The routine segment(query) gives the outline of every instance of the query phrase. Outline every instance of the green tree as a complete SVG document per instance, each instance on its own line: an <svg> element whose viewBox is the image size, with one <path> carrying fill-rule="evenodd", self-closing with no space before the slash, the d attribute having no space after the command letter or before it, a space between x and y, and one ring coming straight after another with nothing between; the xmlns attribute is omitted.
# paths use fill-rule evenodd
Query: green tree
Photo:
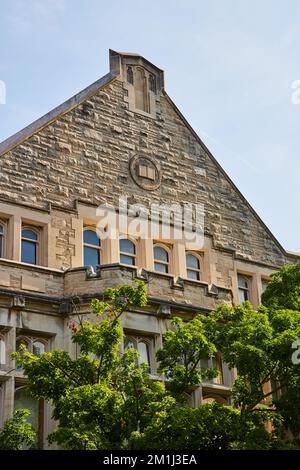
<svg viewBox="0 0 300 470"><path fill-rule="evenodd" d="M300 312L266 305L254 310L249 303L233 307L222 305L208 316L199 314L188 322L176 317L171 322L171 328L164 333L164 346L157 354L161 372L167 380L154 380L148 375L147 365L138 363L138 353L133 349L128 349L121 357L119 353L122 340L121 316L127 309L144 307L147 303L146 286L140 282L106 290L102 300L97 299L92 302L92 310L96 316L95 321L71 321L72 341L80 347L80 355L74 359L65 351L61 350L45 353L38 357L24 351L14 353L28 377L31 393L38 399L43 399L53 404L57 428L48 439L67 449L118 449L133 448L156 449L228 449L233 448L252 449L269 449L279 446L283 424L296 432L300 428L299 417L299 367L291 361L292 353L292 343L300 337ZM217 369L203 369L199 367L201 359L212 357L219 351L229 366L238 370L238 376L232 388L232 406L213 403L194 409L188 406L184 397L204 380L217 376ZM284 392L272 407L268 402L273 393ZM274 425L273 433L267 432L265 424L271 421ZM267 387L270 383L274 384L272 391Z"/></svg>
<svg viewBox="0 0 300 470"><path fill-rule="evenodd" d="M119 350L122 339L121 316L124 311L132 307L144 307L147 302L146 288L143 283L137 281L135 285L124 285L114 289L108 289L104 295L104 300L95 299L92 303L92 310L99 319L94 324L88 321L70 322L73 333L72 339L74 343L80 346L79 358L73 359L66 351L60 350L45 353L38 357L23 351L13 354L23 368L28 378L31 394L37 399L44 399L54 406L53 417L58 421L58 427L49 437L50 442L55 442L67 449L113 449L131 446L130 439L132 432L145 429L155 410L167 409L173 399L168 395L162 382L151 380L146 365L138 364L137 352L131 348L120 357Z"/></svg>
<svg viewBox="0 0 300 470"><path fill-rule="evenodd" d="M291 342L298 337L300 321L288 312L280 312L293 322L290 326L287 321L280 331L277 315L271 315L264 306L257 311L248 303L234 307L222 305L214 312L207 316L200 314L187 323L177 317L172 321L173 329L164 333L164 348L156 353L160 363L160 370L168 378L173 395L183 398L183 392L187 392L200 385L203 379L216 377L217 369L201 370L200 365L201 358L212 357L218 351L222 351L223 358L230 367L237 369L238 377L233 385L232 394L233 407L215 406L212 411L218 425L222 426L222 422L231 424L224 428L223 445L215 444L223 449L225 445L236 448L271 448L278 436L265 431L265 423L270 420L278 427L283 419L278 410L276 414L265 405L263 401L272 395L272 391L265 389L270 380L280 378L285 381L276 386L276 391L284 387L284 383L292 378L298 377L298 369L291 363ZM200 407L198 412L187 411L183 412L183 420L187 413L191 413L190 421L192 424L194 416L207 427L204 435L218 435L212 421L209 424L206 420L209 409L208 404ZM199 428L195 436L204 447L204 438ZM183 423L175 412L169 418L175 417L179 431ZM162 418L167 416L163 414L155 424L156 428L162 422Z"/></svg>
<svg viewBox="0 0 300 470"><path fill-rule="evenodd" d="M262 296L262 304L273 309L286 309L300 311L300 262L296 263L296 264L284 266L281 270L272 275L272 280L268 285Z"/></svg>
<svg viewBox="0 0 300 470"><path fill-rule="evenodd" d="M180 394L185 391L190 387L201 383L203 379L211 379L217 376L217 371L214 369L204 369L200 371L200 363L201 359L212 358L217 351L211 331L207 329L207 320L205 316L201 315L197 315L196 317L188 322L184 322L181 318L176 317L170 321L173 328L163 333L164 347L157 352L157 358L160 363L160 372L170 381L172 389L175 393Z"/></svg>
<svg viewBox="0 0 300 470"><path fill-rule="evenodd" d="M0 432L0 450L13 450L30 449L35 447L36 437L36 433L33 429L32 425L26 421L30 411L24 409L20 409L16 410L13 417L5 422L3 428Z"/></svg>

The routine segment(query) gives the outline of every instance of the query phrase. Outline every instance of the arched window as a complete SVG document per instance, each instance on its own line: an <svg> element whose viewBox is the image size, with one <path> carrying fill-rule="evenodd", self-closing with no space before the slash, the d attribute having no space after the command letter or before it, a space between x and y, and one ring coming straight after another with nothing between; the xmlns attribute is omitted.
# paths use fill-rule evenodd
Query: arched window
<svg viewBox="0 0 300 470"><path fill-rule="evenodd" d="M126 336L124 339L124 350L126 351L129 349L133 348L137 350L139 354L138 359L138 363L141 364L146 364L148 369L149 374L151 371L151 347L150 345L151 341L147 339L136 337Z"/></svg>
<svg viewBox="0 0 300 470"><path fill-rule="evenodd" d="M32 352L35 356L39 356L45 352L45 344L42 342L38 340L34 340L32 344Z"/></svg>
<svg viewBox="0 0 300 470"><path fill-rule="evenodd" d="M18 351L25 352L29 352L35 355L35 356L39 356L44 353L49 346L47 345L49 344L47 339L31 337L29 336L21 336L17 338L16 343L16 350ZM17 368L17 370L22 370L22 367L20 365L16 364ZM24 348L25 345L25 350Z"/></svg>
<svg viewBox="0 0 300 470"><path fill-rule="evenodd" d="M195 280L200 280L201 276L201 269L200 260L198 256L188 253L187 252L186 257L187 278Z"/></svg>
<svg viewBox="0 0 300 470"><path fill-rule="evenodd" d="M217 377L216 377L213 379L214 383L221 384L225 383L224 382L223 369L222 357L221 354L218 353L213 357L212 362L213 367L217 369Z"/></svg>
<svg viewBox="0 0 300 470"><path fill-rule="evenodd" d="M120 255L120 261L122 264L131 265L136 265L136 247L135 245L131 240L127 239L120 239L119 243Z"/></svg>
<svg viewBox="0 0 300 470"><path fill-rule="evenodd" d="M84 266L91 266L95 268L101 263L101 241L97 234L95 230L89 229L84 230L83 238L84 248L83 246L84 254Z"/></svg>
<svg viewBox="0 0 300 470"><path fill-rule="evenodd" d="M217 371L217 375L215 378L211 379L205 379L206 382L218 384L224 384L223 364L222 360L222 356L220 353L216 353L212 358L202 358L200 361L200 369L202 370L206 369L215 368Z"/></svg>
<svg viewBox="0 0 300 470"><path fill-rule="evenodd" d="M129 349L135 348L136 341L133 340L129 337L125 337L124 342L124 350L127 351Z"/></svg>
<svg viewBox="0 0 300 470"><path fill-rule="evenodd" d="M6 229L5 225L1 220L0 222L0 258L3 258L5 254L5 243Z"/></svg>
<svg viewBox="0 0 300 470"><path fill-rule="evenodd" d="M42 442L43 428L43 412L41 412L41 407L38 400L33 397L29 394L28 386L24 385L19 385L17 384L15 388L14 401L14 408L15 410L27 408L30 412L30 413L26 419L26 423L31 423L33 427L38 433L36 441L36 447L38 447L38 442ZM23 443L22 450L26 450L26 445Z"/></svg>
<svg viewBox="0 0 300 470"><path fill-rule="evenodd" d="M226 398L221 396L215 395L211 396L209 395L204 395L203 399L202 400L202 404L210 404L215 403L228 404L228 402Z"/></svg>
<svg viewBox="0 0 300 470"><path fill-rule="evenodd" d="M21 254L21 261L25 263L34 264L34 265L38 264L38 257L39 233L35 229L28 227L24 227L22 230Z"/></svg>
<svg viewBox="0 0 300 470"><path fill-rule="evenodd" d="M21 338L17 338L16 343L16 351L24 353L25 352L30 352L30 343L29 339L20 337ZM22 370L22 366L16 361L16 369L20 371Z"/></svg>
<svg viewBox="0 0 300 470"><path fill-rule="evenodd" d="M158 272L164 273L168 273L169 271L169 255L168 251L164 248L160 246L154 246L154 270Z"/></svg>
<svg viewBox="0 0 300 470"><path fill-rule="evenodd" d="M150 371L150 350L149 345L147 342L143 341L138 341L137 345L137 349L139 354L138 361L141 364L146 364L148 367L149 373Z"/></svg>

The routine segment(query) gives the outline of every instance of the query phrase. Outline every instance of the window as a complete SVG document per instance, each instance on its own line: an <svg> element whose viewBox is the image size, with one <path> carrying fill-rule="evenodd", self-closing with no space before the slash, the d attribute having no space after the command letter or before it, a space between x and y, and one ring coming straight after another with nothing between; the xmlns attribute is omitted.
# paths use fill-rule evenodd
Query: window
<svg viewBox="0 0 300 470"><path fill-rule="evenodd" d="M34 265L38 264L38 253L39 235L35 229L28 227L24 227L22 230L21 254L21 261L25 263L34 264Z"/></svg>
<svg viewBox="0 0 300 470"><path fill-rule="evenodd" d="M250 300L250 280L249 278L244 276L238 275L238 281L239 299L241 303Z"/></svg>
<svg viewBox="0 0 300 470"><path fill-rule="evenodd" d="M226 398L221 396L215 395L216 396L211 396L205 395L202 400L202 404L210 404L215 403L228 404L228 402Z"/></svg>
<svg viewBox="0 0 300 470"><path fill-rule="evenodd" d="M284 387L280 387L280 381L275 379L271 379L270 383L270 387L272 392L272 400L273 402L279 400L282 396L284 392L285 388Z"/></svg>
<svg viewBox="0 0 300 470"><path fill-rule="evenodd" d="M32 352L35 356L39 356L45 352L45 344L42 342L38 340L34 340L32 344Z"/></svg>
<svg viewBox="0 0 300 470"><path fill-rule="evenodd" d="M5 343L4 338L0 336L0 367L5 365L6 363L6 347Z"/></svg>
<svg viewBox="0 0 300 470"><path fill-rule="evenodd" d="M91 266L95 269L101 262L101 241L97 234L95 230L89 229L85 229L83 234L84 252L84 266Z"/></svg>
<svg viewBox="0 0 300 470"><path fill-rule="evenodd" d="M47 348L48 344L48 341L41 338L27 337L28 336L21 336L17 338L16 343L16 350L18 351L22 350L24 352L29 352L37 356L39 356L45 352ZM17 370L22 370L22 367L17 364ZM23 345L25 346L25 350L23 349Z"/></svg>
<svg viewBox="0 0 300 470"><path fill-rule="evenodd" d="M164 273L168 273L169 271L169 255L168 251L164 248L160 246L154 246L154 270L158 272Z"/></svg>
<svg viewBox="0 0 300 470"><path fill-rule="evenodd" d="M139 355L139 356L138 360L140 364L147 364L150 372L150 357L149 344L144 341L139 341L137 344L137 348Z"/></svg>
<svg viewBox="0 0 300 470"><path fill-rule="evenodd" d="M219 384L224 384L223 365L222 361L222 357L220 353L217 353L216 355L211 358L204 358L200 360L200 370L212 368L216 368L217 370L217 376L214 378L210 380L205 378L205 382Z"/></svg>
<svg viewBox="0 0 300 470"><path fill-rule="evenodd" d="M0 258L3 258L5 254L5 232L6 228L5 223L4 224L1 220L0 223Z"/></svg>
<svg viewBox="0 0 300 470"><path fill-rule="evenodd" d="M188 253L186 256L187 277L187 278L195 280L200 280L201 276L201 272L200 269L201 269L199 257L195 255Z"/></svg>
<svg viewBox="0 0 300 470"><path fill-rule="evenodd" d="M270 281L266 280L267 279L263 279L261 280L262 284L262 293L264 293L266 289L267 288Z"/></svg>
<svg viewBox="0 0 300 470"><path fill-rule="evenodd" d="M148 371L150 374L151 370L151 353L150 340L148 339L136 337L126 336L124 340L124 350L126 351L129 349L133 348L137 350L139 354L138 361L139 364L146 364L148 367Z"/></svg>
<svg viewBox="0 0 300 470"><path fill-rule="evenodd" d="M120 253L120 262L123 264L129 265L133 265L133 267L136 263L136 247L134 243L131 240L127 239L120 239L119 243Z"/></svg>
<svg viewBox="0 0 300 470"><path fill-rule="evenodd" d="M42 448L43 444L43 438L44 416L44 402L37 400L31 396L28 389L26 385L17 384L15 388L14 405L15 410L24 408L29 409L30 413L26 420L27 422L32 424L33 428L37 431L36 448ZM26 447L23 448L26 449Z"/></svg>
<svg viewBox="0 0 300 470"><path fill-rule="evenodd" d="M212 359L212 366L217 369L217 375L213 380L213 382L219 384L223 384L224 382L223 371L223 367L221 354L219 354L217 353Z"/></svg>
<svg viewBox="0 0 300 470"><path fill-rule="evenodd" d="M16 345L16 351L21 352L29 352L29 343L30 343L29 339L25 338L17 338ZM22 371L22 367L21 364L16 361L16 370L21 371Z"/></svg>

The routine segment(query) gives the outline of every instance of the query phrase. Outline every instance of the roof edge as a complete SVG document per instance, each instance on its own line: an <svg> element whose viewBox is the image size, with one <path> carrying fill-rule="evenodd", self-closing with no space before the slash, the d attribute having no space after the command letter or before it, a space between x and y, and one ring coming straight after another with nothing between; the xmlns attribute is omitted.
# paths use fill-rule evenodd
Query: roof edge
<svg viewBox="0 0 300 470"><path fill-rule="evenodd" d="M285 248L281 244L274 235L268 227L263 221L248 201L235 184L227 173L216 159L208 148L184 116L170 97L164 89L163 91L164 95L180 118L182 119L185 124L199 143L204 149L212 160L229 183L239 195L257 220L264 228L275 243L285 256L291 256Z"/></svg>
<svg viewBox="0 0 300 470"><path fill-rule="evenodd" d="M56 107L27 126L11 136L0 143L0 157L11 150L15 147L20 144L47 125L59 117L68 112L72 109L77 106L83 101L114 80L119 76L110 72L93 83L61 104Z"/></svg>

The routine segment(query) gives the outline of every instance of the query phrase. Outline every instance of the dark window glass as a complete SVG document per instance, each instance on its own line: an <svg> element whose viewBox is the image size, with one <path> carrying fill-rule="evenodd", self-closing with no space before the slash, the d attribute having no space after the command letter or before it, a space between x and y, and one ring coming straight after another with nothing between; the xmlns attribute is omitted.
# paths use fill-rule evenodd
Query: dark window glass
<svg viewBox="0 0 300 470"><path fill-rule="evenodd" d="M187 269L187 276L189 279L196 280L200 280L200 273L197 271Z"/></svg>
<svg viewBox="0 0 300 470"><path fill-rule="evenodd" d="M164 264L156 262L154 264L154 270L158 272L164 273L168 273L168 265L166 264Z"/></svg>
<svg viewBox="0 0 300 470"><path fill-rule="evenodd" d="M22 236L21 257L21 261L25 263L33 264L37 264L37 260L38 244L37 246L38 238L38 234L34 231L30 229L23 229L22 232Z"/></svg>
<svg viewBox="0 0 300 470"><path fill-rule="evenodd" d="M134 243L130 240L126 239L121 239L120 242L120 251L124 253L135 254L135 247Z"/></svg>
<svg viewBox="0 0 300 470"><path fill-rule="evenodd" d="M190 279L196 280L200 280L200 263L199 258L191 254L186 254L187 277Z"/></svg>
<svg viewBox="0 0 300 470"><path fill-rule="evenodd" d="M91 266L95 269L101 262L101 252L100 254L101 241L95 230L88 230L84 230L83 236L84 246L84 266Z"/></svg>
<svg viewBox="0 0 300 470"><path fill-rule="evenodd" d="M22 240L22 262L32 264L37 264L37 247L36 243L25 240Z"/></svg>
<svg viewBox="0 0 300 470"><path fill-rule="evenodd" d="M157 260L161 261L168 262L168 253L164 248L160 247L154 247L154 259Z"/></svg>
<svg viewBox="0 0 300 470"><path fill-rule="evenodd" d="M190 268L199 269L200 267L199 259L196 256L189 254L186 257L186 263L188 268Z"/></svg>
<svg viewBox="0 0 300 470"><path fill-rule="evenodd" d="M164 273L168 273L169 269L169 257L168 253L164 248L157 246L155 247L154 248L154 270L158 272Z"/></svg>
<svg viewBox="0 0 300 470"><path fill-rule="evenodd" d="M121 254L120 255L120 262L123 264L131 265L135 265L135 259L132 257L127 255Z"/></svg>
<svg viewBox="0 0 300 470"><path fill-rule="evenodd" d="M35 241L37 241L38 237L37 233L32 230L28 229L23 229L22 232L22 237L28 239Z"/></svg>
<svg viewBox="0 0 300 470"><path fill-rule="evenodd" d="M239 299L241 303L242 303L249 300L250 298L250 282L249 278L242 276L239 275L238 277L238 281Z"/></svg>
<svg viewBox="0 0 300 470"><path fill-rule="evenodd" d="M91 245L100 246L101 244L100 238L98 237L96 232L92 230L85 230L84 233L84 243L87 244Z"/></svg>
<svg viewBox="0 0 300 470"><path fill-rule="evenodd" d="M100 264L100 253L99 249L90 247L89 246L85 246L84 249L84 266L93 266L94 268L98 265Z"/></svg>
<svg viewBox="0 0 300 470"><path fill-rule="evenodd" d="M119 241L120 253L120 262L123 264L131 265L135 265L135 258L136 250L135 245L131 240L127 239L122 239Z"/></svg>

